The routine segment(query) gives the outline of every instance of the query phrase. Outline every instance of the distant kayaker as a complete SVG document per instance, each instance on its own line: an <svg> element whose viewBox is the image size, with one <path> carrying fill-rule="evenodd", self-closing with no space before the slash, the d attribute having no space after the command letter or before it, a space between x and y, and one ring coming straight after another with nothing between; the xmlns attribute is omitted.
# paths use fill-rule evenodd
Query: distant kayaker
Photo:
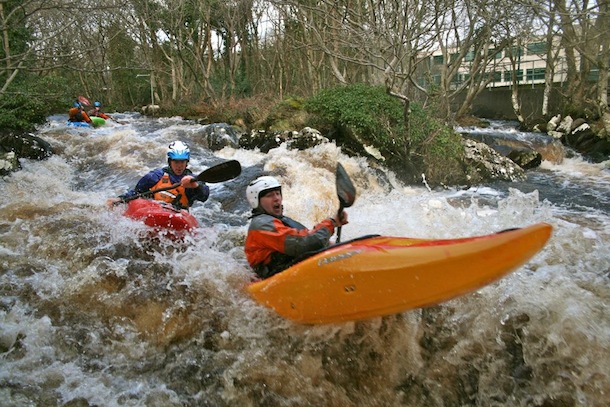
<svg viewBox="0 0 610 407"><path fill-rule="evenodd" d="M257 275L261 278L267 278L282 271L291 265L294 261L310 252L327 247L336 227L348 224L348 217L346 212L342 212L340 219L335 215L319 223L310 230L300 223L288 217L283 215L281 184L272 176L262 176L251 182L246 190L247 199L252 209L252 219L245 242L245 253L249 263Z"/></svg>
<svg viewBox="0 0 610 407"><path fill-rule="evenodd" d="M101 109L101 104L99 101L95 101L97 102L94 102L94 108L88 111L89 116L94 116L102 118L106 120L112 119L112 117L104 113Z"/></svg>
<svg viewBox="0 0 610 407"><path fill-rule="evenodd" d="M191 170L187 168L190 157L190 151L187 145L180 141L175 141L168 145L167 156L168 166L156 169L143 176L138 182L135 188L120 196L119 199L111 199L108 203L109 205L145 192L163 188L180 183L180 187L155 193L151 196L153 199L170 203L181 209L188 209L196 201L205 202L209 196L209 188L205 183L197 181Z"/></svg>
<svg viewBox="0 0 610 407"><path fill-rule="evenodd" d="M88 114L84 110L82 105L77 99L74 103L72 108L68 110L69 118L69 122L84 122L92 124L92 121Z"/></svg>

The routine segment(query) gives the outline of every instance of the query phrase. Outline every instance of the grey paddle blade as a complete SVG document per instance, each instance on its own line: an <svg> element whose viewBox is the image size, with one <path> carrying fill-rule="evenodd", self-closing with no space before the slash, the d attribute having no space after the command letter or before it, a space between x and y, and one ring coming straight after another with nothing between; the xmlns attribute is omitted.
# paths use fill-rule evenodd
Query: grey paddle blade
<svg viewBox="0 0 610 407"><path fill-rule="evenodd" d="M337 195L342 208L346 208L350 207L354 203L356 195L356 190L350 178L344 168L340 163L337 163L336 174L336 183Z"/></svg>
<svg viewBox="0 0 610 407"><path fill-rule="evenodd" d="M195 178L199 181L202 181L208 183L214 183L226 181L234 178L241 174L241 167L240 163L236 160L231 160L218 164L205 170Z"/></svg>

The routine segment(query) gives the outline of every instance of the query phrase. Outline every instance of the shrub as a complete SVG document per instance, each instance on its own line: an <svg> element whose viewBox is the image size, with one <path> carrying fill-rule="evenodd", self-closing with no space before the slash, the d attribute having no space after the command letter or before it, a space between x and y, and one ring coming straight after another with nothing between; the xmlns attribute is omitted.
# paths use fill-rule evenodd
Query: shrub
<svg viewBox="0 0 610 407"><path fill-rule="evenodd" d="M13 82L8 91L0 96L0 128L8 130L19 131L32 131L37 124L45 123L49 115L62 110L67 111L66 105L66 101L61 95L65 94L65 88L64 81L56 77L41 77L33 76L25 80Z"/></svg>
<svg viewBox="0 0 610 407"><path fill-rule="evenodd" d="M320 128L330 127L341 128L350 128L367 137L378 146L387 146L396 147L395 142L396 135L403 133L403 109L400 101L388 95L382 87L374 87L362 84L356 84L323 90L305 102L304 107L308 112L317 116L313 121L313 126Z"/></svg>
<svg viewBox="0 0 610 407"><path fill-rule="evenodd" d="M311 120L311 125L350 148L357 149L353 144L368 144L377 148L386 159L386 165L409 182L417 181L422 172L426 173L428 180L431 184L450 183L452 179L460 178L462 167L463 150L459 135L430 114L431 110L415 103L410 104L409 133L404 118L404 106L402 101L386 93L385 88L358 84L323 90L305 102L305 108L311 114L315 115Z"/></svg>

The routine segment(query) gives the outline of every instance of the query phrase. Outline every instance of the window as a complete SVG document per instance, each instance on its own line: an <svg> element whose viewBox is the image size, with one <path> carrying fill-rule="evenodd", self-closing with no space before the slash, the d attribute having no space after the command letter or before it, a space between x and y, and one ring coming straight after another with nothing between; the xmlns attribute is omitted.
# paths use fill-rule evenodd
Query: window
<svg viewBox="0 0 610 407"><path fill-rule="evenodd" d="M593 69L591 69L588 75L588 81L595 82L597 82L599 79L599 69L595 68Z"/></svg>
<svg viewBox="0 0 610 407"><path fill-rule="evenodd" d="M512 71L504 71L504 81L507 82L512 82ZM523 81L523 70L521 69L519 69L515 71L516 75L516 80L519 81Z"/></svg>
<svg viewBox="0 0 610 407"><path fill-rule="evenodd" d="M496 49L489 49L488 52L488 56L493 57L494 60L502 59L502 52L500 51L496 51Z"/></svg>
<svg viewBox="0 0 610 407"><path fill-rule="evenodd" d="M433 58L433 64L436 65L442 65L444 60L443 55L434 55Z"/></svg>
<svg viewBox="0 0 610 407"><path fill-rule="evenodd" d="M465 56L464 60L467 62L470 62L474 60L475 53L473 52L475 51L469 51Z"/></svg>
<svg viewBox="0 0 610 407"><path fill-rule="evenodd" d="M505 52L505 57L509 58L512 54L513 59L514 58L520 57L524 55L524 51L522 47L516 47L514 46L509 49L506 49Z"/></svg>
<svg viewBox="0 0 610 407"><path fill-rule="evenodd" d="M531 43L527 45L527 50L528 54L537 54L535 55L545 54L547 51L547 44L544 42L537 42L535 43Z"/></svg>
<svg viewBox="0 0 610 407"><path fill-rule="evenodd" d="M533 69L527 69L526 74L526 79L527 81L540 80L544 80L545 76L545 68L535 68Z"/></svg>

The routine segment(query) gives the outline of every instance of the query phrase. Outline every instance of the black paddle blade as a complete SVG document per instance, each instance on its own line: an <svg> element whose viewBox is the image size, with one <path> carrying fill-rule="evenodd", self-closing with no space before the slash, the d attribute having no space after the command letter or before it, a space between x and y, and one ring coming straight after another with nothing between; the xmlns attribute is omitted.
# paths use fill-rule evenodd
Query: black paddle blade
<svg viewBox="0 0 610 407"><path fill-rule="evenodd" d="M214 183L226 181L234 178L240 175L241 171L241 167L240 163L236 160L230 160L209 168L205 170L196 177L197 180L208 183Z"/></svg>
<svg viewBox="0 0 610 407"><path fill-rule="evenodd" d="M337 195L342 208L346 208L350 207L354 203L356 195L356 190L350 178L344 168L340 163L337 163L336 174L336 183Z"/></svg>

